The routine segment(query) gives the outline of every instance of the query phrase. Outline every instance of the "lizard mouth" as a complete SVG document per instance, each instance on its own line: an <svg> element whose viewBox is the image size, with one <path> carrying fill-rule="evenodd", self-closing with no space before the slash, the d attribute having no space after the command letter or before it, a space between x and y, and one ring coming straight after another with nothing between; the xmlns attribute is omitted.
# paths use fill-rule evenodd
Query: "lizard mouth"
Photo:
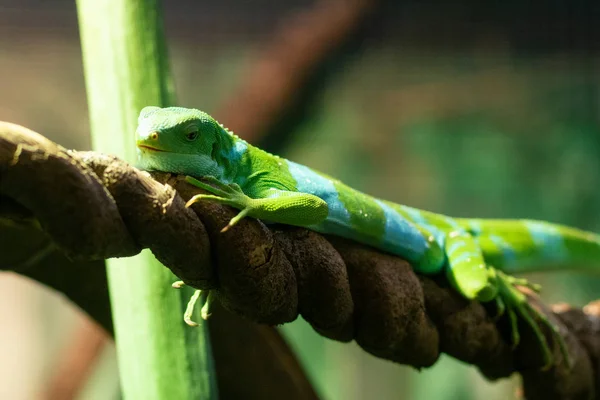
<svg viewBox="0 0 600 400"><path fill-rule="evenodd" d="M144 150L154 152L166 152L166 151L149 145L143 144L139 144L138 142L137 147L140 148L142 150Z"/></svg>

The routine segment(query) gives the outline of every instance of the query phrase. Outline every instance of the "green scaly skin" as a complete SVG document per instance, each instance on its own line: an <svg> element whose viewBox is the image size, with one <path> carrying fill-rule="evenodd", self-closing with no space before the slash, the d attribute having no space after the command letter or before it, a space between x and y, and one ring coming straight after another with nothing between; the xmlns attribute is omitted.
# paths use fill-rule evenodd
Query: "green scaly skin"
<svg viewBox="0 0 600 400"><path fill-rule="evenodd" d="M532 328L539 341L544 357L544 369L555 363L551 347L536 320L550 329L554 343L559 345L564 358L569 362L566 346L557 328L541 313L531 307L517 286L526 286L538 292L540 287L507 274L530 271L540 267L557 268L600 261L600 237L595 234L542 221L514 220L458 219L405 206L372 197L345 185L332 177L256 148L234 135L207 114L196 109L146 107L140 113L137 130L140 167L147 170L156 170L186 175L189 182L210 193L195 195L188 203L212 201L233 207L241 211L222 230L228 230L243 218L252 217L266 221L305 227L316 231L345 237L409 260L417 273L428 274L445 273L451 285L465 298L498 304L498 316L506 313L511 324L512 342L516 348L520 339L518 324L519 318ZM203 318L209 316L210 293L198 292L191 301L184 318L191 325L195 324L190 318L194 302L201 297ZM175 282L174 287L180 287L184 282Z"/></svg>

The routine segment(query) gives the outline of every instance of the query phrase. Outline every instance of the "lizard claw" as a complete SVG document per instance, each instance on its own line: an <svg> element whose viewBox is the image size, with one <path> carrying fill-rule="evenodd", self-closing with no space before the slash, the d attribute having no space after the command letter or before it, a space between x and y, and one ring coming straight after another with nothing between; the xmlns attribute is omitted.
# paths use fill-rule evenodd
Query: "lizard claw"
<svg viewBox="0 0 600 400"><path fill-rule="evenodd" d="M522 278L518 278L511 276L505 275L505 277L510 284L518 286L522 286L527 288L535 292L536 293L540 293L541 291L541 285L534 283L530 282L526 279Z"/></svg>
<svg viewBox="0 0 600 400"><path fill-rule="evenodd" d="M219 232L223 233L227 231L236 224L247 215L250 210L250 208L244 208L243 210L239 212L236 216L229 221L229 223Z"/></svg>
<svg viewBox="0 0 600 400"><path fill-rule="evenodd" d="M213 291L209 290L200 290L196 289L188 302L183 318L185 323L190 326L197 327L199 324L192 319L192 317L196 303L198 302L202 305L201 310L201 317L203 320L207 320L211 314L210 311L210 307L214 299L214 295ZM173 283L172 287L176 289L180 289L187 285L181 280Z"/></svg>
<svg viewBox="0 0 600 400"><path fill-rule="evenodd" d="M201 309L201 318L206 321L210 315L210 306L213 300L213 291L209 290L195 290L187 305L186 310L184 314L184 322L190 326L196 327L200 324L192 320L192 316L195 306L195 304L199 301L202 306Z"/></svg>
<svg viewBox="0 0 600 400"><path fill-rule="evenodd" d="M527 325L529 325L537 339L541 349L544 362L541 370L547 370L555 364L554 356L547 339L540 327L540 324L544 326L550 330L552 334L552 340L558 344L561 353L569 369L571 365L571 361L566 344L558 328L548 319L546 315L538 311L527 301L527 297L514 286L516 285L530 287L533 291L533 286L539 289L539 285L532 285L523 280L511 277L498 271L499 294L498 295L504 304L510 321L511 331L511 344L513 349L517 347L520 342L520 336L517 323L517 317L522 318Z"/></svg>
<svg viewBox="0 0 600 400"><path fill-rule="evenodd" d="M186 310L184 314L184 322L190 326L194 327L199 326L197 325L199 324L192 320L192 316L195 305L195 304L202 293L202 291L200 290L195 290L194 293L190 299L186 308Z"/></svg>
<svg viewBox="0 0 600 400"><path fill-rule="evenodd" d="M227 231L242 219L247 216L252 209L250 206L251 199L243 192L239 185L234 183L228 184L223 183L212 177L204 178L214 185L214 187L189 176L185 179L190 183L213 194L198 194L194 196L186 203L186 207L189 207L197 201L208 200L223 204L228 205L241 210L236 216L232 218L229 222L221 231L222 233Z"/></svg>
<svg viewBox="0 0 600 400"><path fill-rule="evenodd" d="M210 311L211 305L214 299L214 291L208 291L207 297L205 302L201 309L201 316L203 320L208 320L211 314Z"/></svg>
<svg viewBox="0 0 600 400"><path fill-rule="evenodd" d="M496 306L497 308L496 313L493 318L493 321L496 322L503 316L506 311L506 306L504 302L500 296L495 297Z"/></svg>

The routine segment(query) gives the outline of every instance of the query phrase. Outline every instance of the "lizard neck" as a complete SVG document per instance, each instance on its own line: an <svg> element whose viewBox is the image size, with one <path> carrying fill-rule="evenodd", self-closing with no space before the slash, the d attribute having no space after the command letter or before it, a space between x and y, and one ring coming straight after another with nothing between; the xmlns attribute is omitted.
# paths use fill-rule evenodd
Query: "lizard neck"
<svg viewBox="0 0 600 400"><path fill-rule="evenodd" d="M235 181L242 161L247 153L250 145L245 141L237 136L232 132L220 125L221 130L216 136L211 157L219 168L221 174L217 177L223 180L231 182Z"/></svg>

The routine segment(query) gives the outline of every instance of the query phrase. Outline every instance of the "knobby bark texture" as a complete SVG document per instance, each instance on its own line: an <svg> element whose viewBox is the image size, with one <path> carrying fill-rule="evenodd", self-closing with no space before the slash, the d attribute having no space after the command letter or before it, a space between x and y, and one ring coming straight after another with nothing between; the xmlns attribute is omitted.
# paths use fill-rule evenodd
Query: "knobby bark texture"
<svg viewBox="0 0 600 400"><path fill-rule="evenodd" d="M88 266L104 258L129 256L149 247L159 260L187 283L200 289L214 289L222 306L250 321L271 325L289 322L301 315L322 335L338 341L355 341L366 351L378 357L419 368L432 365L442 352L477 366L487 378L496 379L518 372L523 376L523 389L526 399L595 399L599 382L598 363L600 352L600 306L593 304L579 310L562 305L549 310L531 293L530 300L561 328L574 363L571 369L566 366L555 343L556 365L545 372L539 369L543 360L532 334L523 326L521 344L514 350L508 343L507 320L494 322L484 305L464 300L440 279L416 275L406 261L340 238L324 236L304 229L277 225L268 226L254 219L247 219L225 233L219 231L235 213L233 209L210 203L197 203L189 210L184 201L199 191L177 176L161 173L150 176L113 157L90 152L69 151L26 129L3 122L0 126L0 215L19 226L40 226L40 237L31 239L31 256L25 260L2 260L2 268L15 265L14 270L61 290L101 323L110 329L109 311L93 306L84 289L72 289L50 271L39 271L40 260L60 254ZM47 236L60 252L47 251ZM85 279L80 270L74 268L74 275ZM104 291L105 287L89 289L91 293ZM82 285L94 285L89 282L77 282Z"/></svg>

